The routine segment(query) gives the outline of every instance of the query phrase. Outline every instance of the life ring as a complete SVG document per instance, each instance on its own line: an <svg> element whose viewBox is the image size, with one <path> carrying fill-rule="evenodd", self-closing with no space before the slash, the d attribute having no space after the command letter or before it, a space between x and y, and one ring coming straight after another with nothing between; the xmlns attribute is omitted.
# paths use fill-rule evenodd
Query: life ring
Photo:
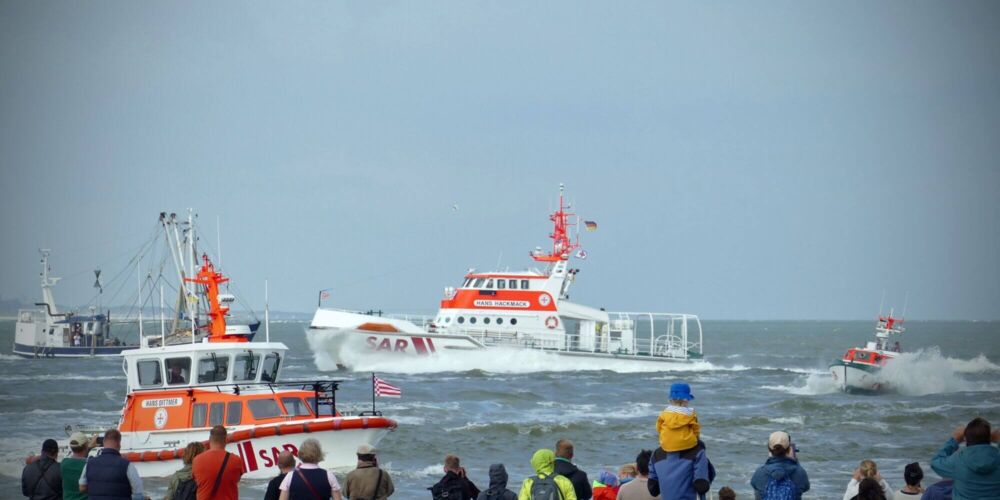
<svg viewBox="0 0 1000 500"><path fill-rule="evenodd" d="M559 322L558 320L559 319L554 316L550 316L546 318L545 322L545 326L550 329L554 329L558 326Z"/></svg>

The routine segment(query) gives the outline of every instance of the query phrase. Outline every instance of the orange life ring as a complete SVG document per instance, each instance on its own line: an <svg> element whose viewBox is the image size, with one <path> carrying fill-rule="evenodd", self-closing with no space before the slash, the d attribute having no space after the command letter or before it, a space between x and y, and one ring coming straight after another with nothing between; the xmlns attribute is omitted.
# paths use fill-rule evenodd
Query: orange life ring
<svg viewBox="0 0 1000 500"><path fill-rule="evenodd" d="M545 326L550 329L555 329L558 325L559 321L557 320L559 319L554 316L550 316L546 318L545 322Z"/></svg>

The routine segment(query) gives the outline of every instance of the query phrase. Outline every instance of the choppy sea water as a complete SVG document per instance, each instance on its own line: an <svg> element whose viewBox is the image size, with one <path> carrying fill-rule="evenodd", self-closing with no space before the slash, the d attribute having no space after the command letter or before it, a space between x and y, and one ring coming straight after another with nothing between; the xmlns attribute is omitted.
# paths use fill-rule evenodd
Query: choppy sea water
<svg viewBox="0 0 1000 500"><path fill-rule="evenodd" d="M834 390L825 367L848 347L862 344L871 336L872 322L785 322L704 321L706 359L692 364L666 367L663 371L639 371L625 364L594 366L585 362L514 353L482 353L433 364L379 360L358 366L358 370L372 370L403 389L403 399L379 401L379 408L401 425L380 444L382 462L391 472L400 498L428 498L427 488L439 478L444 454L458 454L476 484L485 487L489 463L505 462L514 488L530 472L529 457L537 448L550 447L563 436L576 441L577 464L592 476L633 460L639 449L656 447L654 424L670 383L681 380L691 383L709 454L719 473L712 490L728 484L742 497L752 497L749 478L766 457L765 441L772 430L786 430L800 447L799 457L813 484L806 498L838 498L860 459L873 458L892 487L901 487L904 464L919 460L932 482L929 460L954 427L980 415L1000 425L1000 322L910 322L901 343L907 352L888 375L900 393L878 396L847 395ZM11 355L13 321L0 321L0 447L0 497L17 497L24 456L37 451L44 438L65 439L65 424L114 425L124 398L124 377L119 360L24 360ZM341 408L370 406L370 372L330 372L329 362L309 351L305 323L272 323L272 338L290 346L284 378L332 377L346 379L337 398ZM244 481L240 491L244 498L262 498L265 482ZM164 494L165 480L147 480L146 490L156 499Z"/></svg>

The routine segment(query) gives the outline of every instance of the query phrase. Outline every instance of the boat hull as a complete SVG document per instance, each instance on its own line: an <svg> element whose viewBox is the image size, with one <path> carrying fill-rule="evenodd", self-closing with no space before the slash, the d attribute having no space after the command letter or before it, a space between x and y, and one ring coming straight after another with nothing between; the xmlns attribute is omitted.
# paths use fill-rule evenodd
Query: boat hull
<svg viewBox="0 0 1000 500"><path fill-rule="evenodd" d="M123 350L132 349L139 347L134 345L114 346L88 347L69 347L35 346L14 342L13 353L22 357L29 358L72 358L95 357L113 357L120 356Z"/></svg>
<svg viewBox="0 0 1000 500"><path fill-rule="evenodd" d="M839 361L830 365L829 369L835 384L840 390L851 393L877 393L886 391L890 388L880 376L881 367L843 361Z"/></svg>
<svg viewBox="0 0 1000 500"><path fill-rule="evenodd" d="M352 368L366 358L384 360L386 356L396 356L414 359L426 359L428 363L437 366L442 360L459 358L469 351L476 351L504 349L520 349L576 359L582 362L598 362L594 369L600 369L599 361L626 361L632 365L662 366L666 364L684 363L700 359L693 356L687 359L672 357L579 350L552 349L504 344L483 343L468 335L421 332L394 332L368 331L346 328L313 326L306 332L312 350L324 354L340 368ZM585 370L588 365L580 365Z"/></svg>
<svg viewBox="0 0 1000 500"><path fill-rule="evenodd" d="M301 421L282 425L280 433L262 432L265 427L255 428L255 437L230 442L226 449L242 460L246 472L243 477L250 479L267 479L278 475L277 458L279 453L287 450L297 455L299 446L305 439L313 438L319 441L325 457L319 466L330 469L348 469L356 466L356 450L361 444L377 445L385 435L394 429L396 422L380 417L343 417L335 419L313 420L303 426ZM141 477L167 477L182 467L179 450L189 442L206 440L208 429L192 431L161 433L123 433L123 447L120 452L135 464ZM151 446L130 446L129 442L144 440ZM230 437L238 437L248 433L230 430ZM326 429L337 426L329 430L309 431L309 427ZM160 446L152 445L158 442Z"/></svg>

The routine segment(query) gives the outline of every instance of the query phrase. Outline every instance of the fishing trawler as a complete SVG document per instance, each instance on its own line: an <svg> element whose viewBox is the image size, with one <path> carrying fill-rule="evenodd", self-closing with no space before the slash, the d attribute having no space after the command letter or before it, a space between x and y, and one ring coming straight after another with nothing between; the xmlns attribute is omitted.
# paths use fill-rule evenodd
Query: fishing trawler
<svg viewBox="0 0 1000 500"><path fill-rule="evenodd" d="M55 301L52 290L61 278L50 275L49 257L51 253L51 249L40 249L42 269L41 276L41 285L43 301L35 304L43 309L28 310L23 309L18 312L15 328L13 353L23 357L36 358L85 357L106 357L119 355L123 350L137 347L137 345L130 345L110 334L110 312L98 312L96 308L91 308L90 314L81 314L77 312L60 313Z"/></svg>
<svg viewBox="0 0 1000 500"><path fill-rule="evenodd" d="M548 217L553 224L551 250L546 252L537 246L529 256L545 269L530 269L523 271L467 272L460 287L446 287L436 317L418 319L361 313L319 306L314 315L307 336L313 349L325 353L340 365L350 367L359 357L392 355L433 358L445 355L459 356L470 350L503 348L531 350L588 361L613 359L639 363L685 362L702 357L703 340L700 320L694 314L610 312L569 301L569 292L580 270L570 267L571 258L585 259L587 255L579 242L579 222L564 201L563 186L559 185L559 208ZM583 221L588 230L596 230L597 224L592 221Z"/></svg>
<svg viewBox="0 0 1000 500"><path fill-rule="evenodd" d="M340 381L328 380L304 381L282 381L281 372L288 348L281 342L271 342L265 316L265 338L263 342L251 340L252 334L244 329L234 330L227 325L229 309L221 299L219 285L229 280L216 270L206 255L198 272L184 281L198 287L207 298L209 319L204 337L197 341L192 337L183 343L170 343L165 335L143 337L143 346L122 352L128 390L117 429L122 433L121 454L134 464L142 477L166 477L182 467L183 448L191 441L206 442L211 426L225 425L229 432L227 449L241 458L248 478L271 478L278 472L277 455L285 449L297 455L297 444L307 437L317 438L327 453L321 466L331 468L353 466L356 462L355 449L362 444L376 445L397 423L374 410L351 417L338 411L335 396Z"/></svg>
<svg viewBox="0 0 1000 500"><path fill-rule="evenodd" d="M890 346L890 339L895 335L901 335L904 331L903 323L904 319L894 317L891 309L886 317L879 314L875 330L875 340L867 342L865 347L856 347L848 349L844 356L830 365L829 369L837 387L846 392L878 392L892 389L880 375L882 368L893 359L897 357L901 351L900 343L896 341Z"/></svg>

